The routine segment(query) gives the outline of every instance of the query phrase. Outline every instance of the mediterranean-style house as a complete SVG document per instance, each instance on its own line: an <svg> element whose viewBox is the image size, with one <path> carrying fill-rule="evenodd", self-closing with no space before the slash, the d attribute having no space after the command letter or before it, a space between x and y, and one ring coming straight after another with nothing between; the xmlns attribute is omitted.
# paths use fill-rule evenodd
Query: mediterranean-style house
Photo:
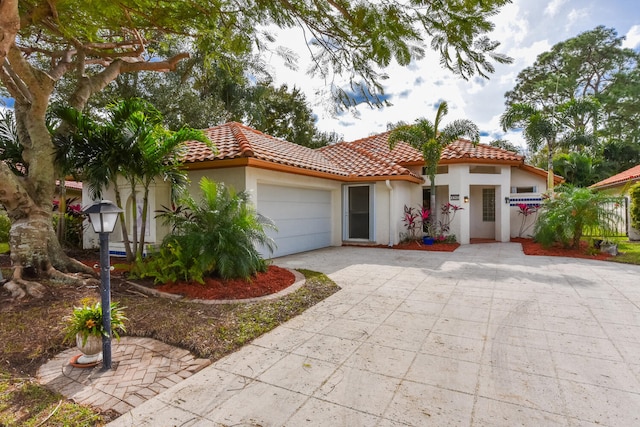
<svg viewBox="0 0 640 427"><path fill-rule="evenodd" d="M406 231L403 221L403 206L418 207L429 201L429 179L421 173L424 163L421 153L405 143L399 143L393 150L389 150L387 132L350 142L343 142L317 149L311 149L270 136L239 123L231 122L204 131L217 150L199 142L188 142L184 164L191 182L191 192L197 192L200 179L206 177L249 192L258 212L272 219L279 230L271 234L277 245L276 253L262 255L274 257L331 246L350 244L395 245ZM498 148L459 139L443 151L436 178L436 206L433 212L439 216L441 204L450 203L463 207L455 216L450 231L462 245L478 238L507 242L520 230L521 217L518 213L518 204L538 205L546 188L546 171L525 164L523 156ZM154 218L153 211L170 204L171 189L167 183L158 182L151 193L147 243L158 245L169 230ZM115 232L111 239L112 253L121 253L123 246ZM125 201L128 196L124 182L121 188ZM86 245L91 245L91 233L87 233ZM136 218L130 211L127 217Z"/></svg>
<svg viewBox="0 0 640 427"><path fill-rule="evenodd" d="M625 204L624 211L626 215L627 234L630 240L640 240L640 231L632 227L629 215L629 188L636 183L640 182L640 164L603 180L589 187L595 190L603 191L616 196L623 196L625 199Z"/></svg>

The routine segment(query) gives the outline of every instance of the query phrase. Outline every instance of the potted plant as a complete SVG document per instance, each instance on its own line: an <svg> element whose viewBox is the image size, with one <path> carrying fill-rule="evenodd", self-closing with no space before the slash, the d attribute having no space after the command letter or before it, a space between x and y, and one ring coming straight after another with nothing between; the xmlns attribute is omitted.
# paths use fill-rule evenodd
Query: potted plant
<svg viewBox="0 0 640 427"><path fill-rule="evenodd" d="M424 245L432 245L435 240L435 235L432 226L430 217L431 211L423 205L420 209L420 216L422 224L423 236L422 240Z"/></svg>
<svg viewBox="0 0 640 427"><path fill-rule="evenodd" d="M72 314L65 318L65 342L71 342L75 339L76 344L82 354L73 358L71 363L75 366L81 365L92 366L96 364L101 360L102 354L102 336L108 336L102 324L102 309L100 301L93 304L86 303L74 308ZM121 307L116 303L111 303L111 328L113 336L119 340L119 332L126 331L123 321L127 320Z"/></svg>

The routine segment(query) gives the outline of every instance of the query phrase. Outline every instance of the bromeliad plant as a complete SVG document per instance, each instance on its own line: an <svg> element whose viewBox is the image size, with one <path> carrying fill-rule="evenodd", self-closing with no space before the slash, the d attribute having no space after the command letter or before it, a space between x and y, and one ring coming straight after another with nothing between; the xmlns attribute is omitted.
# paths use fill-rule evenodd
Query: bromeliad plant
<svg viewBox="0 0 640 427"><path fill-rule="evenodd" d="M65 326L65 333L64 342L75 342L76 336L81 334L83 346L90 335L98 337L107 336L107 333L104 328L102 322L102 308L100 302L92 303L84 300L81 306L74 307L72 314L64 318ZM124 314L122 307L119 307L118 303L113 302L111 305L111 328L113 336L118 340L120 336L120 332L126 332L124 323L127 319Z"/></svg>

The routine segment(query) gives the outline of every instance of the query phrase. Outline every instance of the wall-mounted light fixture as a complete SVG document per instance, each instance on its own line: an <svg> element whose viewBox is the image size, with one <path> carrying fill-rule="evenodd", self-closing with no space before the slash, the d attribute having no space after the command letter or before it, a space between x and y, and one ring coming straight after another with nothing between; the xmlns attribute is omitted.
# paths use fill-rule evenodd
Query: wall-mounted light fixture
<svg viewBox="0 0 640 427"><path fill-rule="evenodd" d="M505 204L509 204L510 202L510 197L505 197Z"/></svg>
<svg viewBox="0 0 640 427"><path fill-rule="evenodd" d="M464 203L469 203L469 196L464 196Z"/></svg>

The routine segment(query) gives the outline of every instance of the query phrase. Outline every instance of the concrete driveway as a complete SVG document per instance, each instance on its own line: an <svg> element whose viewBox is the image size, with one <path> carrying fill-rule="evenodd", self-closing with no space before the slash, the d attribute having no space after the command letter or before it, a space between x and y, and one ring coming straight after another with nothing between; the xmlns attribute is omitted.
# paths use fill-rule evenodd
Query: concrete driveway
<svg viewBox="0 0 640 427"><path fill-rule="evenodd" d="M564 258L524 256L518 243L465 245L453 253L422 252L350 247L332 248L276 259L277 265L323 271L342 287L341 291L294 319L115 420L112 426L304 426L396 426L411 425L514 426L518 425L623 426L640 425L640 266Z"/></svg>

